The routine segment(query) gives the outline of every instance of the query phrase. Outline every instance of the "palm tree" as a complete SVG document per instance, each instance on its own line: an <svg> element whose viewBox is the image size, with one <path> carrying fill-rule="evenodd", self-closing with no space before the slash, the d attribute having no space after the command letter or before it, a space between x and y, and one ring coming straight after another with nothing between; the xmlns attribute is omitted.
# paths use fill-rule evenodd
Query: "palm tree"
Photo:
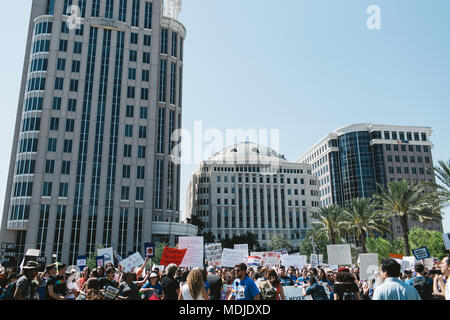
<svg viewBox="0 0 450 320"><path fill-rule="evenodd" d="M393 181L388 183L386 188L380 185L381 193L373 197L378 200L377 206L381 207L381 211L389 217L399 217L401 225L405 247L405 255L409 256L411 253L409 242L409 219L414 219L422 223L426 223L432 221L438 221L442 219L441 212L441 207L437 200L434 192L430 191L422 184L411 184L405 180L400 181Z"/></svg>
<svg viewBox="0 0 450 320"><path fill-rule="evenodd" d="M354 198L350 206L344 209L344 216L349 232L353 233L360 242L362 246L363 253L367 253L366 239L368 235L373 236L374 232L384 233L389 232L389 222L385 214L384 214L376 208L374 201L366 198Z"/></svg>
<svg viewBox="0 0 450 320"><path fill-rule="evenodd" d="M331 206L324 208L320 208L319 211L312 214L312 218L316 220L312 222L316 234L321 234L325 235L328 241L333 245L337 243L337 240L339 240L345 229L346 224L343 218L343 210L338 206Z"/></svg>
<svg viewBox="0 0 450 320"><path fill-rule="evenodd" d="M438 191L438 195L441 199L444 204L450 205L450 159L447 163L443 161L439 161L439 163L440 167L436 167L435 166L434 171L436 178L444 185L438 185L436 184L435 186Z"/></svg>

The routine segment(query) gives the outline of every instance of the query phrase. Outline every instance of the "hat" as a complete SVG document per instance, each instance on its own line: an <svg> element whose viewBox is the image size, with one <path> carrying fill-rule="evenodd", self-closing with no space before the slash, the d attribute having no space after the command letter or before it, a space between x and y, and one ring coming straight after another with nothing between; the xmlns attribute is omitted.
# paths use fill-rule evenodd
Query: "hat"
<svg viewBox="0 0 450 320"><path fill-rule="evenodd" d="M215 271L215 267L214 266L210 266L207 268L207 272L212 273L216 272Z"/></svg>
<svg viewBox="0 0 450 320"><path fill-rule="evenodd" d="M349 269L345 267L342 267L338 269L338 272L349 272Z"/></svg>
<svg viewBox="0 0 450 320"><path fill-rule="evenodd" d="M37 262L33 261L27 261L22 268L22 269L27 270L33 270L38 268L39 266L39 264Z"/></svg>
<svg viewBox="0 0 450 320"><path fill-rule="evenodd" d="M158 278L158 275L157 274L153 272L153 273L150 274L150 278L154 278L152 277Z"/></svg>

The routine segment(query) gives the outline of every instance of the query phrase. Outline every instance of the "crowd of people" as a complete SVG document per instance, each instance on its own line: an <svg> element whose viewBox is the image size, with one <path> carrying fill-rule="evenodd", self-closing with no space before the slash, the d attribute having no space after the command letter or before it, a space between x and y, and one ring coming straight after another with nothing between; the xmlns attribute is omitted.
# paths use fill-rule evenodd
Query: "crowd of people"
<svg viewBox="0 0 450 320"><path fill-rule="evenodd" d="M249 267L243 263L231 268L219 268L212 266L191 269L181 268L174 264L168 265L163 271L156 268L147 271L148 259L141 267L129 272L124 272L120 265L117 269L112 263L90 270L86 267L80 273L73 270L67 271L67 265L60 263L54 263L46 266L45 271L38 272L39 265L32 261L25 262L20 273L14 272L14 268L5 268L0 266L0 300L287 300L283 287L300 287L303 295L311 300L450 300L450 286L448 282L450 274L450 256L444 258L440 264L429 270L421 264L416 265L414 270L407 270L402 273L400 264L392 259L383 260L377 275L366 280L360 280L358 267L352 268L343 267L336 270L325 268L308 266L298 270L294 266L262 267Z"/></svg>

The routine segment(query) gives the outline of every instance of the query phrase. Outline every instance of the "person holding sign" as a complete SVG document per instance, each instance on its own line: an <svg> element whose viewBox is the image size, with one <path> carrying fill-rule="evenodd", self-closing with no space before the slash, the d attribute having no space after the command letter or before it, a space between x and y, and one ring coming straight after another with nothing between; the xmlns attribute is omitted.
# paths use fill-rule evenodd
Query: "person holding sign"
<svg viewBox="0 0 450 320"><path fill-rule="evenodd" d="M105 270L106 276L99 279L99 289L100 293L105 294L106 290L108 286L111 286L115 288L118 288L119 284L115 281L114 282L115 269L113 268L109 268Z"/></svg>
<svg viewBox="0 0 450 320"><path fill-rule="evenodd" d="M19 278L16 283L16 287L14 295L14 300L35 300L35 293L34 295L35 288L32 282L36 277L38 273L37 272L39 265L36 261L27 261L23 267L22 272Z"/></svg>

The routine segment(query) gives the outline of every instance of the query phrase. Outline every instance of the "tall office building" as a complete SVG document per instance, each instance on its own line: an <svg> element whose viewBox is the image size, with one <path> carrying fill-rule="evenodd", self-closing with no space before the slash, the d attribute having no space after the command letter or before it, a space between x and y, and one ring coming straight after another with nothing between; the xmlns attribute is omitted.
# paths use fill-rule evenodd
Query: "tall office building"
<svg viewBox="0 0 450 320"><path fill-rule="evenodd" d="M73 263L77 255L94 252L97 243L113 247L123 257L129 252L143 251L143 244L152 240L172 240L175 231L185 236L196 232L192 226L179 225L179 197L180 167L172 162L170 155L173 144L170 133L181 127L183 48L186 30L176 19L178 7L172 5L173 0L165 4L170 17L163 14L163 0L33 0L11 159L1 229L1 241L17 243L20 255L28 248L38 249L49 258L55 253L59 261Z"/></svg>
<svg viewBox="0 0 450 320"><path fill-rule="evenodd" d="M434 146L430 140L432 129L428 127L420 127L364 124L355 124L338 129L321 140L299 158L296 162L312 164L313 173L319 180L321 206L337 205L344 206L350 204L353 198L369 198L380 191L378 185L384 186L391 181L404 179L412 183L423 181L434 181L432 154L432 150ZM395 238L401 236L400 220L393 220L392 231ZM442 223L431 223L423 227L442 231ZM419 225L417 221L410 221L411 225Z"/></svg>
<svg viewBox="0 0 450 320"><path fill-rule="evenodd" d="M299 248L301 243L305 239L307 231L311 228L311 215L319 206L318 185L317 178L311 174L311 165L288 162L284 157L277 152L267 147L251 143L243 143L225 149L202 163L197 171L193 172L187 192L187 217L196 216L200 218L205 225L205 232L212 232L217 240L230 239L248 232L256 235L261 246L266 247L273 235L281 235L291 242L292 248Z"/></svg>

